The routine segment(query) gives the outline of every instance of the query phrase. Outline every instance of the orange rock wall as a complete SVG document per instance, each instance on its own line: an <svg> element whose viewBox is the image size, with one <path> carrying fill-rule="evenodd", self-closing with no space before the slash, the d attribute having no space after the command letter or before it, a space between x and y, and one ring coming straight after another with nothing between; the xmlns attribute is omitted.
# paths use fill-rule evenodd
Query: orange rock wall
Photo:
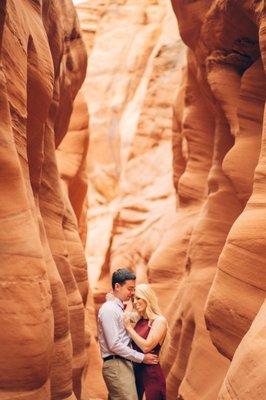
<svg viewBox="0 0 266 400"><path fill-rule="evenodd" d="M245 400L247 397L252 398L265 399L265 390L266 380L264 370L265 372L265 343L266 339L265 330L265 300L252 323L248 331L240 343L234 355L233 361L228 371L218 396L218 400L238 399Z"/></svg>
<svg viewBox="0 0 266 400"><path fill-rule="evenodd" d="M265 398L264 370L254 369L254 378L258 385L256 390L251 382L245 382L245 367L248 358L255 365L258 359L259 341L249 352L240 341L248 330L265 298L265 278L262 274L265 249L264 239L265 233L264 222L265 207L263 197L264 162L263 117L265 102L265 78L259 45L259 28L263 21L262 4L247 2L230 3L222 1L190 3L173 1L181 36L190 49L191 59L188 55L188 68L196 63L196 85L201 84L204 99L209 104L208 119L213 118L213 152L207 181L208 195L197 216L185 250L183 275L179 283L175 299L166 309L166 314L172 317L170 324L172 336L169 352L164 355L164 364L167 375L169 399L175 399L178 391L179 399L230 399ZM174 242L168 233L148 264L157 279L158 293L166 266L162 259ZM186 108L193 100L192 95L184 105L182 136L186 129ZM183 178L186 174L186 169L177 184L180 201L183 196ZM225 379L228 363L213 347L211 340L220 352L233 361ZM188 183L189 197L191 201L194 180ZM250 336L258 334L252 330L243 340L247 344ZM170 281L164 282L165 288L171 285ZM181 275L178 267L176 277ZM260 329L254 320L255 329ZM202 154L202 147L196 150ZM196 109L201 106L197 102ZM221 392L218 396L223 381Z"/></svg>
<svg viewBox="0 0 266 400"><path fill-rule="evenodd" d="M61 143L59 145L56 151L57 162L64 189L67 193L76 216L79 232L82 242L85 247L87 232L87 217L86 217L88 205L87 195L88 185L88 181L87 160L89 143L88 120L88 113L87 106L85 102L83 92L80 91L75 100L68 131Z"/></svg>
<svg viewBox="0 0 266 400"><path fill-rule="evenodd" d="M109 288L109 272L120 265L131 267L138 264L138 279L147 280L145 266L171 217L166 210L175 214L175 193L173 183L172 154L172 132L173 106L182 74L182 69L185 59L185 50L180 40L176 41L178 34L175 18L167 2L152 2L143 0L135 3L130 1L109 3L101 1L101 6L89 1L77 6L87 46L90 50L89 62L84 91L90 114L89 185L89 199L87 253L90 279L99 296ZM112 34L112 49L106 39L108 34ZM126 25L127 35L123 35ZM91 31L95 32L93 39Z"/></svg>
<svg viewBox="0 0 266 400"><path fill-rule="evenodd" d="M88 1L81 7L90 55L85 94L89 106L91 143L89 165L90 189L89 229L87 252L96 300L102 302L104 292L109 288L110 272L121 265L135 269L139 281L149 280L159 295L162 308L169 321L171 339L162 357L162 364L167 377L168 399L203 400L264 399L266 395L264 373L259 356L265 334L263 325L265 290L264 258L265 252L265 143L263 124L265 102L264 27L263 2L213 0L190 2L171 0L182 40L188 48L186 62L183 48L166 1L138 2L125 1L92 3ZM112 47L107 39L108 35L112 35ZM128 35L121 34L126 25ZM247 368L249 379L244 379ZM95 35L91 46L92 30Z"/></svg>
<svg viewBox="0 0 266 400"><path fill-rule="evenodd" d="M1 331L0 336L0 399L7 400L18 398L25 400L80 399L82 369L85 365L84 328L84 305L87 295L87 282L86 265L74 215L62 190L54 150L66 133L75 97L85 76L86 56L80 33L75 11L70 1L33 1L7 0L0 3L0 82L1 88L0 103L1 166L0 170L1 236L0 253L2 268L0 286Z"/></svg>

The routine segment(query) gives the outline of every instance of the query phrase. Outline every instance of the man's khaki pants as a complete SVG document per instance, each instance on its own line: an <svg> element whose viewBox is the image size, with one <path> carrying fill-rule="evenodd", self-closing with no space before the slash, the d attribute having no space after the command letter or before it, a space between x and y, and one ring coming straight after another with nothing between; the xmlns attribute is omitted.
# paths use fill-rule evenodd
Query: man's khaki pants
<svg viewBox="0 0 266 400"><path fill-rule="evenodd" d="M102 371L105 382L109 393L108 400L138 400L137 392L136 389L134 373L132 364L130 361L123 359L112 359L104 362Z"/></svg>

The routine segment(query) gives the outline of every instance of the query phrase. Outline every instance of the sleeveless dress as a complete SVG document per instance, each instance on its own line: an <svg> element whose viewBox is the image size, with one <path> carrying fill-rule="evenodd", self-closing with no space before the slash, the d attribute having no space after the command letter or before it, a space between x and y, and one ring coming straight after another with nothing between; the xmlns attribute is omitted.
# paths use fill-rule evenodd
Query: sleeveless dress
<svg viewBox="0 0 266 400"><path fill-rule="evenodd" d="M135 378L138 396L138 400L142 400L145 391L146 400L166 400L166 383L165 378L163 372L159 363L155 365L150 365L142 363L141 364L133 363L134 367ZM142 338L146 339L150 331L149 320L141 318L135 326L135 330ZM156 346L150 353L159 354L161 346L158 343ZM143 353L143 351L132 341L132 347L136 350Z"/></svg>

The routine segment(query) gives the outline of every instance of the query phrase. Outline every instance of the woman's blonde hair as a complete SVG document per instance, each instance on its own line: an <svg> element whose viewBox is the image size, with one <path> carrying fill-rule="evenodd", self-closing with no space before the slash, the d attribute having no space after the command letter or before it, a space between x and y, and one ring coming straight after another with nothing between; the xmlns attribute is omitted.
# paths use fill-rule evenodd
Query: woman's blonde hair
<svg viewBox="0 0 266 400"><path fill-rule="evenodd" d="M135 289L135 296L143 300L147 303L146 311L146 315L149 320L151 324L158 316L162 316L162 314L158 304L157 296L151 287L147 284L138 284ZM159 359L161 359L162 355L166 352L166 348L169 348L170 339L169 328L168 330L168 323L166 332L161 349ZM136 323L140 318L135 309L132 314L133 318L131 319Z"/></svg>
<svg viewBox="0 0 266 400"><path fill-rule="evenodd" d="M149 319L151 323L155 318L162 315L161 311L159 307L157 297L155 293L151 287L147 284L142 283L136 286L135 292L135 296L143 300L147 303L146 311L146 315L148 319Z"/></svg>

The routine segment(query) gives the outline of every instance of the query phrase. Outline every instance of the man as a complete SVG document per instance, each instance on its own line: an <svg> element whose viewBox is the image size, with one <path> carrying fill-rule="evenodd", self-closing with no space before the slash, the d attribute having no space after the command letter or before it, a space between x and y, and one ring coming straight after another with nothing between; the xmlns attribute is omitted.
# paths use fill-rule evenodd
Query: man
<svg viewBox="0 0 266 400"><path fill-rule="evenodd" d="M108 301L101 306L98 316L98 326L100 347L103 360L103 368L102 372L109 394L108 400L138 400L132 363L131 361L138 363L157 364L158 360L157 356L153 354L144 354L133 350L130 346L130 338L124 326L123 319L124 306L123 302L129 300L134 294L136 276L132 273L125 269L119 269L112 274L112 282L113 294L115 298L113 301Z"/></svg>

